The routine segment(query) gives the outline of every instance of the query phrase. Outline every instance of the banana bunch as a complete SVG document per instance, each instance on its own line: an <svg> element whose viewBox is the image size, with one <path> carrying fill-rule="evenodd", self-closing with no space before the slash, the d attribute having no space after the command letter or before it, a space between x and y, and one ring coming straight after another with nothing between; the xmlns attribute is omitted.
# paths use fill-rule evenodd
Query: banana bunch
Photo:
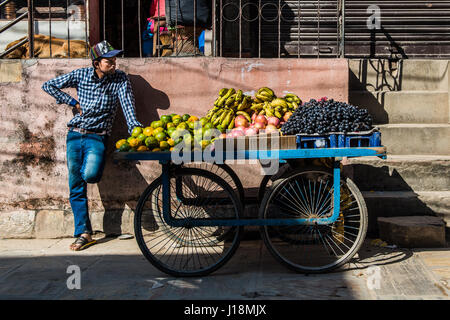
<svg viewBox="0 0 450 320"><path fill-rule="evenodd" d="M244 95L243 91L239 89L237 91L233 88L224 88L219 91L219 96L214 103L214 106L210 109L205 117L218 129L223 132L227 129L232 129L234 126L234 120L237 115L243 115L250 121L251 119L249 113L251 111L250 107L252 106L253 100L250 96Z"/></svg>
<svg viewBox="0 0 450 320"><path fill-rule="evenodd" d="M275 94L273 90L267 87L261 87L256 93L254 98L244 94L242 90L236 90L233 88L224 88L219 91L219 96L209 110L205 117L211 122L213 126L223 132L227 129L233 129L236 116L242 115L250 122L254 112L258 115L274 116L281 119L286 112L293 112L301 103L299 97L294 94L287 94L282 98L278 98Z"/></svg>
<svg viewBox="0 0 450 320"><path fill-rule="evenodd" d="M273 90L267 87L263 87L259 89L255 95L255 102L258 103L269 102L273 100L276 96Z"/></svg>
<svg viewBox="0 0 450 320"><path fill-rule="evenodd" d="M258 116L261 114L269 117L274 116L281 119L286 112L293 112L298 106L301 101L296 95L292 94L288 94L283 98L277 98L272 89L265 87L259 89L255 95L254 104L250 108L253 112L257 112Z"/></svg>
<svg viewBox="0 0 450 320"><path fill-rule="evenodd" d="M302 102L300 98L294 94L289 94L291 93L287 94L286 94L284 98L286 101L289 107L293 108L291 109L296 109L298 106L302 104Z"/></svg>

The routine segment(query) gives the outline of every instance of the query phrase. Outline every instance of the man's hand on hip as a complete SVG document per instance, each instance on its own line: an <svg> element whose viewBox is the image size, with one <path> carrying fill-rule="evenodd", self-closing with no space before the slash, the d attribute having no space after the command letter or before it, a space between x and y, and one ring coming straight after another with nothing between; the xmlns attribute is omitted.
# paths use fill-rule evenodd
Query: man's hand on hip
<svg viewBox="0 0 450 320"><path fill-rule="evenodd" d="M74 114L79 113L81 115L82 115L82 111L81 107L79 103L77 103L73 108L73 114L76 115Z"/></svg>

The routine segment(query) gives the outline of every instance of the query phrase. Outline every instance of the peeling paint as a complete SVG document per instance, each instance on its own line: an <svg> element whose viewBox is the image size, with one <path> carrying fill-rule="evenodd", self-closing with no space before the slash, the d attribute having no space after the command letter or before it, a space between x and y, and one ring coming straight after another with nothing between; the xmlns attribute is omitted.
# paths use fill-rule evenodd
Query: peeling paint
<svg viewBox="0 0 450 320"><path fill-rule="evenodd" d="M265 64L261 63L250 63L247 67L247 72L251 72L253 68L260 66L262 66Z"/></svg>

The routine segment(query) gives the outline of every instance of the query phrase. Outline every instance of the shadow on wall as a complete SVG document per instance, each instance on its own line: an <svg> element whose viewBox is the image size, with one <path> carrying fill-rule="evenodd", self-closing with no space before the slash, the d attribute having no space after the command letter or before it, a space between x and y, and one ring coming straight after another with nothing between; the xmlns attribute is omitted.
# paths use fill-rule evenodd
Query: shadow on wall
<svg viewBox="0 0 450 320"><path fill-rule="evenodd" d="M368 109L369 113L373 116L374 124L385 124L389 123L389 116L385 109L385 93L393 91L402 91L402 60L370 59L360 59L358 68L350 68L349 77L349 103L360 107Z"/></svg>
<svg viewBox="0 0 450 320"><path fill-rule="evenodd" d="M143 192L149 183L159 175L159 165L153 162L148 164L153 170L151 170L151 176L144 176L138 166L142 164L137 161L127 161L113 162L113 156L116 141L125 138L129 136L128 130L123 112L119 105L111 135L108 140L107 146L105 167L102 179L98 184L98 188L103 206L105 209L103 220L103 232L107 235L119 235L123 233L122 226L122 218L127 205L134 212L139 197ZM165 110L169 108L170 104L168 96L163 92L154 88L144 79L138 75L129 74L135 96L137 120L145 126L155 119L159 117L157 109L161 109Z"/></svg>

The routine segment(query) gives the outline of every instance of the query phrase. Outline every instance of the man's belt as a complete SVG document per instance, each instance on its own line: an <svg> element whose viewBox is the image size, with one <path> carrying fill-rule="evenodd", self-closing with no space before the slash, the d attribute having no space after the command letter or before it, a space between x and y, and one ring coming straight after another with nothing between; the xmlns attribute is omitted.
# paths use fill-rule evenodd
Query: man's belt
<svg viewBox="0 0 450 320"><path fill-rule="evenodd" d="M73 127L69 127L69 131L73 131L78 132L82 134L90 134L105 135L107 134L106 130L100 131L92 131L81 128Z"/></svg>

